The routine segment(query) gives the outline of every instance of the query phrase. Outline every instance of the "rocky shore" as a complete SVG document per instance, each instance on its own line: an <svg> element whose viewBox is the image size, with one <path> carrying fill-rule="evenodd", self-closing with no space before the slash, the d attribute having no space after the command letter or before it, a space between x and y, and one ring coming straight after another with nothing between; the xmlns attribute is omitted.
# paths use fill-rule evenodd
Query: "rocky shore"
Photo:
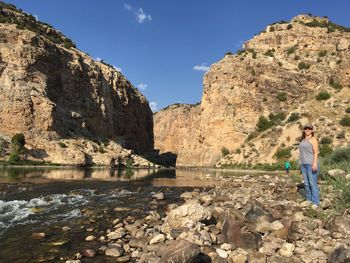
<svg viewBox="0 0 350 263"><path fill-rule="evenodd" d="M219 177L214 179L226 182L223 187L203 188L181 194L183 203L168 203L166 213L161 209L167 201L167 191L154 193L150 206L154 209L142 218L128 217L111 220L109 229L103 233L94 233L93 228L87 230L85 241L86 249L77 252L69 258L61 258L62 262L70 263L89 262L132 262L229 262L233 263L260 262L350 262L350 211L336 213L333 206L337 193L332 186L321 181L321 207L314 208L302 198L302 188L296 177L264 175L253 176L247 175L239 177ZM97 243L100 248L96 250L92 249ZM91 224L97 224L96 220L90 219Z"/></svg>

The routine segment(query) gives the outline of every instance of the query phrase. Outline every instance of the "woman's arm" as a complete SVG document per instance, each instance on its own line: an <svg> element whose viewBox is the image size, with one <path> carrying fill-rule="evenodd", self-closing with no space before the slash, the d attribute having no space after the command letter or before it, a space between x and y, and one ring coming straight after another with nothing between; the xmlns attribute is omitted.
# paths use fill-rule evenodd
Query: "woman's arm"
<svg viewBox="0 0 350 263"><path fill-rule="evenodd" d="M313 136L310 140L311 145L312 143L313 149L313 160L312 169L313 171L317 171L318 165L317 166L318 162L318 155L319 151L318 148L318 143L316 138L314 137Z"/></svg>

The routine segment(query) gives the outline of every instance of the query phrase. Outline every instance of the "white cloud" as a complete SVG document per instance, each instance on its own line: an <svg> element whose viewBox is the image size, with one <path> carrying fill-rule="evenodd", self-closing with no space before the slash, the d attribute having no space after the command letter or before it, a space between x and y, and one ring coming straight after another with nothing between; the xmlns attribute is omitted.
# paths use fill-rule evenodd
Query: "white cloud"
<svg viewBox="0 0 350 263"><path fill-rule="evenodd" d="M143 10L142 8L136 9L130 5L128 4L124 4L124 8L129 11L131 12L135 15L137 22L141 24L145 22L153 20L150 14L146 14Z"/></svg>
<svg viewBox="0 0 350 263"><path fill-rule="evenodd" d="M96 61L101 62L102 59L98 57L96 57Z"/></svg>
<svg viewBox="0 0 350 263"><path fill-rule="evenodd" d="M37 15L33 15L37 22L38 20L39 22L39 16Z"/></svg>
<svg viewBox="0 0 350 263"><path fill-rule="evenodd" d="M149 86L147 84L141 83L136 86L141 90L147 90L145 89Z"/></svg>
<svg viewBox="0 0 350 263"><path fill-rule="evenodd" d="M156 111L157 111L157 103L155 102L149 102L149 105L151 109L153 112Z"/></svg>
<svg viewBox="0 0 350 263"><path fill-rule="evenodd" d="M113 65L113 68L118 71L121 72L123 70L121 68Z"/></svg>
<svg viewBox="0 0 350 263"><path fill-rule="evenodd" d="M139 8L136 13L136 17L138 22L141 24L148 20L149 21L153 20L152 19L151 15L149 14L144 13L143 9L141 8Z"/></svg>
<svg viewBox="0 0 350 263"><path fill-rule="evenodd" d="M132 6L127 4L124 4L124 8L127 10L131 11L132 10Z"/></svg>
<svg viewBox="0 0 350 263"><path fill-rule="evenodd" d="M210 67L206 66L206 63L202 63L201 65L197 65L193 67L193 70L197 71L201 71L206 72L210 69L208 68Z"/></svg>

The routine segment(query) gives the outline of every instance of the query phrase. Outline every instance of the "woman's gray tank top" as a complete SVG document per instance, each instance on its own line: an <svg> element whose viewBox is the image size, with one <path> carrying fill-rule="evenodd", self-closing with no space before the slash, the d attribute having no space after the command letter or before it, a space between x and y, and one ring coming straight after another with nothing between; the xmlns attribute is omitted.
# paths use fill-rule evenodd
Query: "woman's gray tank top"
<svg viewBox="0 0 350 263"><path fill-rule="evenodd" d="M301 164L308 164L312 165L313 163L313 155L314 157L313 147L309 140L307 139L303 139L299 146L300 160L299 160Z"/></svg>

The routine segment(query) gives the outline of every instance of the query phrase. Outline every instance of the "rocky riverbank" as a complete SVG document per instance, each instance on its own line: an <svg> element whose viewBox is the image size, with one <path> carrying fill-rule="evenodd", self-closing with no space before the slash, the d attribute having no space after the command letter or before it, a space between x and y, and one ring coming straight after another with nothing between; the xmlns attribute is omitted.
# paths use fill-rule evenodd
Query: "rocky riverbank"
<svg viewBox="0 0 350 263"><path fill-rule="evenodd" d="M216 179L226 182L223 187L195 189L189 192L184 192L181 196L183 203L168 203L165 215L163 209L168 194L164 191L154 194L151 204L153 210L142 218L137 218L130 216L112 219L109 229L103 233L94 233L93 228L87 230L86 238L80 242L86 242L86 249L77 252L69 258L60 258L65 263L95 262L127 262L261 262L350 262L350 215L348 211L339 214L335 213L333 207L337 192L330 186L321 181L322 194L320 207L314 208L301 197L302 190L295 177L263 175L255 176L246 175L242 177L221 177ZM92 249L97 243L100 248L96 250ZM96 220L91 220L92 224L97 224Z"/></svg>

